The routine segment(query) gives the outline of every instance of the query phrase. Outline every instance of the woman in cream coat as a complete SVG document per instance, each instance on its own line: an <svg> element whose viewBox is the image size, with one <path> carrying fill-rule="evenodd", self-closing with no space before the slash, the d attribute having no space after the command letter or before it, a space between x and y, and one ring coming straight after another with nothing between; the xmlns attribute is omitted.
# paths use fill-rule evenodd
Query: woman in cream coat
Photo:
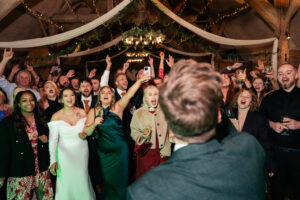
<svg viewBox="0 0 300 200"><path fill-rule="evenodd" d="M163 114L158 103L159 92L157 87L151 85L145 89L143 99L143 106L134 112L130 127L131 127L131 136L135 142L135 151L137 155L136 172L136 178L138 178L152 168L164 162L171 154L171 145L169 141L168 134L168 127Z"/></svg>

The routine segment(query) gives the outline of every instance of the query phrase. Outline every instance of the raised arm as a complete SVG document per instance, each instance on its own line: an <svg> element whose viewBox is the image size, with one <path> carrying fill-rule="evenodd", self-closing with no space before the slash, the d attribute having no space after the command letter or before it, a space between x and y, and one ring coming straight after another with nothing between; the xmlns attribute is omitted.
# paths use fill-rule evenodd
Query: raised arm
<svg viewBox="0 0 300 200"><path fill-rule="evenodd" d="M155 73L154 69L153 58L151 57L150 56L148 62L151 68L151 77L154 78L155 78Z"/></svg>
<svg viewBox="0 0 300 200"><path fill-rule="evenodd" d="M131 86L126 94L117 102L116 101L115 107L113 111L115 113L120 117L121 117L124 110L128 104L130 100L135 94L138 90L142 83L149 81L151 78L151 76L150 75L146 75L142 74L144 75L139 79Z"/></svg>
<svg viewBox="0 0 300 200"><path fill-rule="evenodd" d="M112 65L111 58L109 56L108 54L106 57L106 68L102 76L101 75L100 84L101 87L106 86L108 86L110 71Z"/></svg>
<svg viewBox="0 0 300 200"><path fill-rule="evenodd" d="M162 79L164 78L164 60L165 56L164 52L160 52L160 59L159 72L158 77Z"/></svg>
<svg viewBox="0 0 300 200"><path fill-rule="evenodd" d="M40 79L39 75L37 74L32 66L27 66L27 70L31 72L35 80L35 83L37 86Z"/></svg>
<svg viewBox="0 0 300 200"><path fill-rule="evenodd" d="M11 48L8 52L5 48L4 50L3 57L1 62L0 63L0 77L1 79L5 69L5 67L7 63L13 56L14 53Z"/></svg>
<svg viewBox="0 0 300 200"><path fill-rule="evenodd" d="M13 82L13 78L16 73L20 70L18 65L14 65L12 68L10 73L7 79L9 82Z"/></svg>

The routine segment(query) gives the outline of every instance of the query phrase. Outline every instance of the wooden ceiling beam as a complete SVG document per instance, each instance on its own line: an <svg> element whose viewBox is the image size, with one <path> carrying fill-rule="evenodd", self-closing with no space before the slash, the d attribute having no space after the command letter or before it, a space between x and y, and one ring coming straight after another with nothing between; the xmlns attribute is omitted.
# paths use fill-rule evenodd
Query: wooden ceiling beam
<svg viewBox="0 0 300 200"><path fill-rule="evenodd" d="M23 1L21 0L0 0L0 21L5 17L13 10Z"/></svg>

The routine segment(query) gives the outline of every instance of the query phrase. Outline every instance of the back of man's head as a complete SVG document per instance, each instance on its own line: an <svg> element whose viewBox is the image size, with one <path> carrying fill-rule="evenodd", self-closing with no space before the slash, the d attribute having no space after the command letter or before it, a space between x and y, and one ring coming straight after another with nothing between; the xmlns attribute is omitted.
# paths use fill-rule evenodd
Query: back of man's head
<svg viewBox="0 0 300 200"><path fill-rule="evenodd" d="M218 106L221 100L221 78L219 73L215 72L210 64L206 63L198 63L193 60L179 60L171 70L167 79L160 89L160 96L159 101L171 130L173 131L176 137L183 138L193 138L205 135L207 133L215 129L218 117Z"/></svg>

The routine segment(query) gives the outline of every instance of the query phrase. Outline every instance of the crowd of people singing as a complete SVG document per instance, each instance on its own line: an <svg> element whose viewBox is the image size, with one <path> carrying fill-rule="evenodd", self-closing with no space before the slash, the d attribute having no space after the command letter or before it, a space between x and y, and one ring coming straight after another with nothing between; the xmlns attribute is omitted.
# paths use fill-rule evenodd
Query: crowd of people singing
<svg viewBox="0 0 300 200"><path fill-rule="evenodd" d="M106 57L106 68L100 78L96 68L92 69L87 77L76 77L74 68L63 74L58 66L52 66L47 81L42 81L32 66L26 66L17 59L13 59L14 51L5 49L0 67L0 198L13 199L76 199L101 199L108 200L139 199L134 197L134 191L128 192L128 186L133 183L132 191L145 174L168 160L181 144L181 137L174 131L178 125L185 125L178 116L177 123L169 124L164 111L169 105L159 104L160 93L173 87L164 69L166 62L172 73L181 73L176 67L173 56L166 57L161 51L157 77L155 73L153 58L149 57L150 70L142 68L136 73L135 80L128 80L127 73L130 64L127 62L113 74L110 73L113 65L109 56ZM263 148L266 156L265 163L261 170L265 170L265 179L271 200L284 199L287 194L292 199L300 199L299 183L300 173L300 93L297 68L289 64L284 64L275 69L260 60L248 66L239 61L219 71L221 81L220 92L222 100L213 106L219 107L223 119L218 121L215 137L221 142L233 130L239 134L251 134ZM192 99L183 103L178 111L181 116L192 111L188 105ZM197 85L178 84L174 90L193 90ZM204 111L197 110L198 118L204 117ZM170 93L165 100L177 98ZM175 110L166 112L168 116L173 116ZM206 93L202 98L209 98L213 94ZM109 85L109 79L113 79L114 85ZM7 78L3 75L5 71L9 71ZM202 123L209 124L209 118ZM266 184L260 184L263 191ZM240 163L241 168L248 163ZM190 93L191 99L194 94Z"/></svg>

